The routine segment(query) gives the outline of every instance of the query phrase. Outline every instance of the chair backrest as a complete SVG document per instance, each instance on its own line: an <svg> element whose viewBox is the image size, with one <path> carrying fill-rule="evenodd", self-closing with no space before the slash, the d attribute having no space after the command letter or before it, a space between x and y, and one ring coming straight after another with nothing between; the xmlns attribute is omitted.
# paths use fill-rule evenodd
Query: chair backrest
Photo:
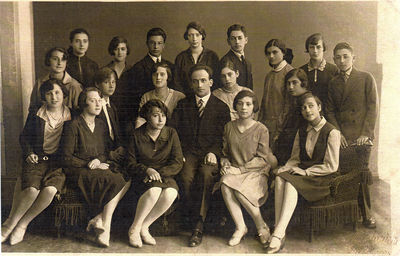
<svg viewBox="0 0 400 256"><path fill-rule="evenodd" d="M341 148L340 150L339 171L341 174L345 174L355 169L361 170L368 169L370 151L372 146L368 145L363 145L361 146L353 145L346 148Z"/></svg>

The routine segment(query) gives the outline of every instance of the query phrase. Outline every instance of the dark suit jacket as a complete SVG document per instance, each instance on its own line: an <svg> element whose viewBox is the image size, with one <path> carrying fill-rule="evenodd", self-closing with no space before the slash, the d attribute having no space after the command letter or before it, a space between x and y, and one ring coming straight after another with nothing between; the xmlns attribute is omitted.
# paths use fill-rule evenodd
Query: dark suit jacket
<svg viewBox="0 0 400 256"><path fill-rule="evenodd" d="M134 64L132 68L127 71L127 76L128 82L126 87L123 93L127 95L126 100L123 104L122 111L128 115L127 121L133 121L137 119L140 100L143 94L155 88L152 82L152 76L151 71L154 63L150 56L147 54L143 59ZM161 63L167 63L171 69L173 75L174 73L174 65L170 62L162 58ZM170 88L174 88L173 81L169 86Z"/></svg>
<svg viewBox="0 0 400 256"><path fill-rule="evenodd" d="M246 57L244 62L242 62L236 54L231 50L225 55L225 56L221 58L220 63L220 67L222 70L222 63L227 60L230 60L235 66L239 71L239 76L237 79L237 83L241 86L243 86L249 88L253 90L253 82L252 69L250 61L249 61ZM219 87L223 87L221 81Z"/></svg>
<svg viewBox="0 0 400 256"><path fill-rule="evenodd" d="M205 107L201 118L198 117L198 110L196 104L195 96L193 95L179 101L179 102L174 111L170 125L176 128L181 141L182 149L184 153L189 152L201 157L210 152L214 153L217 157L221 156L222 150L222 138L225 124L230 121L230 114L229 107L215 96L211 95L210 98Z"/></svg>
<svg viewBox="0 0 400 256"><path fill-rule="evenodd" d="M111 110L108 111L109 116L114 136L114 140L113 141L109 135L109 140L112 144L110 150L114 150L120 146L122 145L120 129L118 114L117 109L114 104L110 101ZM107 134L109 134L109 130L106 116L105 115L103 108L100 113L97 117L101 119L106 124L107 130Z"/></svg>
<svg viewBox="0 0 400 256"><path fill-rule="evenodd" d="M372 75L369 73L357 70L353 67L352 71L346 83L340 75L336 75L329 83L328 90L328 97L326 109L326 119L338 129L342 132L348 142L352 142L360 136L362 135L370 137L372 140L374 137L374 132L378 108L378 100L376 83Z"/></svg>

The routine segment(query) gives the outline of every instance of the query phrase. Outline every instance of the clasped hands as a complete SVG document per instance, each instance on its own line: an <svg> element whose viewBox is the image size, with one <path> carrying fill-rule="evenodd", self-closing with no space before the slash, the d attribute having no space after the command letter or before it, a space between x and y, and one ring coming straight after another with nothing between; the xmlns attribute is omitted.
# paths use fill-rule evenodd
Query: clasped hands
<svg viewBox="0 0 400 256"><path fill-rule="evenodd" d="M105 163L101 163L99 159L96 158L96 159L91 160L88 164L89 169L93 170L94 169L98 169L105 170L109 169L109 164Z"/></svg>
<svg viewBox="0 0 400 256"><path fill-rule="evenodd" d="M274 170L275 175L277 175L284 172L287 172L291 174L297 174L303 176L307 176L307 175L306 171L298 167L282 166L284 167L279 168Z"/></svg>
<svg viewBox="0 0 400 256"><path fill-rule="evenodd" d="M241 170L239 168L232 166L228 159L226 158L222 158L221 161L221 166L220 172L221 176L228 174L238 175L241 174Z"/></svg>

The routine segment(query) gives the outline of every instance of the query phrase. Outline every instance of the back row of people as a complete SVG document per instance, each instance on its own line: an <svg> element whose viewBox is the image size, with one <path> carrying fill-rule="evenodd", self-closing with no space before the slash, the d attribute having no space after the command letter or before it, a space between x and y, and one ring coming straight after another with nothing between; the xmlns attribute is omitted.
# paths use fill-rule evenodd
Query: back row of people
<svg viewBox="0 0 400 256"><path fill-rule="evenodd" d="M325 91L319 95L326 97L322 104L313 96L312 104L317 110L326 104L325 115L341 133L340 143L344 147L353 142L361 145L372 141L377 110L376 87L374 80L370 74L358 71L352 66L354 59L353 49L346 43L339 43L334 50L334 60L342 74L332 74L333 79L329 79L327 64L323 57L325 44L320 34L314 34L305 44L310 53L311 61L300 69L294 69L283 59L287 49L281 40L273 39L266 44L265 53L273 69L266 77L258 124L251 121L258 109L256 98L251 90L239 85L237 81L242 74L233 60L223 60L218 65L217 76L209 66L200 64L193 65L187 74L192 93L182 94L168 88L168 79L178 72L172 70L169 65L156 59L152 64L151 80L156 90L142 96L140 116L146 120L137 120L136 125L138 129L129 133L139 137L127 146L119 142L118 111L109 104L115 90L115 85L119 72L105 68L95 72L94 83L101 91L87 90L76 100L67 97L66 104L73 108L76 101L82 113L72 122L78 128L70 132L72 144L68 147L82 165L64 166L71 168L114 170L124 169L117 164L126 154L123 146L128 147L129 170L141 170L138 181L150 185L139 201L134 223L129 230L130 242L134 247L141 247L142 240L153 245L155 241L148 232L149 225L168 208L177 195L171 190L163 192L158 187L178 189L176 183L163 181L169 175L158 170L167 164L164 160L153 167L143 161L154 161L155 154L137 153L140 143L153 141L152 152L158 152L161 141L170 141L175 151L175 168L170 175L175 175L181 166L180 185L183 190L183 202L189 212L185 214L193 226L193 233L189 241L189 246L197 246L201 243L204 223L209 206L212 188L222 174L221 187L223 196L243 205L255 221L261 242L265 244L271 239L269 251L273 252L282 247L287 224L279 224L280 216L286 212L275 207L278 212L276 233L270 237L268 228L259 214L259 206L265 202L267 188L262 173L268 174L270 168L276 167L276 161L283 165L299 151L299 135L297 130L308 120L314 127L324 126L321 118L314 120L320 114L303 112L300 107L307 108L305 99L299 100L309 91ZM89 203L104 207L104 211L96 216L89 222L88 229L94 229L101 244L108 245L111 215L116 205L129 187L129 175L121 171L111 172L113 178L108 178L106 183L102 175L94 176L86 171L72 171L71 175ZM324 166L307 171L310 166L301 171L285 168L277 173L289 171L307 176L324 176L337 170L337 153L324 154L322 150L316 163L324 162ZM7 219L2 230L2 241L15 231L12 241L22 240L28 222L18 223L29 207L20 216ZM46 64L50 65L53 73L65 76L66 52L58 48L50 51L46 58ZM238 243L247 231L238 215L234 215L237 206L227 203L237 228L228 244L233 245ZM169 136L161 132L164 125L162 116L170 116L172 112L171 125L176 128L184 152L181 160L172 131ZM249 135L252 139L258 141L254 149L250 144L244 152L241 147L246 129L259 127ZM257 193L249 193L241 189L249 178L256 180L262 178L257 184L261 184ZM372 228L375 224L368 211L368 196L364 194L363 216L365 225ZM157 107L149 108L147 104L153 96L165 102L172 102L169 108ZM99 182L109 190L100 199L92 187ZM93 137L96 126L102 127L103 138L108 138L106 143ZM80 86L58 85L62 90L79 93ZM100 144L109 145L111 165L103 158L104 147ZM233 31L239 32L247 44L246 32L240 29L228 31L228 40ZM236 128L239 132L233 141L225 145L227 134L235 135ZM189 25L184 37L191 38L196 29ZM42 99L48 101L41 85L32 95L39 93ZM28 154L26 161L34 165L39 157ZM165 204L155 207L154 203L162 196L168 199ZM124 48L124 43L119 43L114 50L116 56L121 57L117 48ZM104 126L93 117L103 113ZM211 93L211 88L218 82L224 85ZM48 129L46 144L55 136ZM192 193L194 185L200 188L201 195ZM308 157L314 158L311 147L307 149L307 140L306 146ZM330 86L316 84L324 78ZM38 196L40 186L30 186ZM320 128L315 128L317 133L312 140L316 143ZM227 174L239 175L243 178L228 178ZM122 93L126 100L133 101L129 94ZM60 117L61 107L55 120L69 120ZM91 140L92 135L92 142L78 141L80 137ZM245 110L245 105L254 105L252 110ZM200 176L200 181L193 184L195 176ZM145 129L149 137L141 138ZM252 170L257 170L257 178L253 177ZM30 115L36 117L39 112L32 111ZM91 130L88 134L82 133L87 127ZM30 220L42 210L35 209L35 214ZM363 193L367 193L368 186L364 186ZM57 87L53 81L52 93ZM234 121L231 126L226 125L230 120ZM91 108L89 98L95 103ZM44 209L48 204L39 203ZM47 149L43 157L51 153ZM231 43L232 50L238 45ZM336 150L332 146L325 150ZM43 169L38 177L44 176ZM197 45L199 41L193 40L193 44ZM241 98L235 98L240 91ZM245 118L251 111L251 118ZM349 90L357 93L349 95ZM139 160L131 160L139 155ZM127 108L132 112L136 108ZM328 136L332 128L324 136ZM289 183L297 182L289 179ZM101 94L104 100L99 100ZM59 142L49 143L55 145Z"/></svg>

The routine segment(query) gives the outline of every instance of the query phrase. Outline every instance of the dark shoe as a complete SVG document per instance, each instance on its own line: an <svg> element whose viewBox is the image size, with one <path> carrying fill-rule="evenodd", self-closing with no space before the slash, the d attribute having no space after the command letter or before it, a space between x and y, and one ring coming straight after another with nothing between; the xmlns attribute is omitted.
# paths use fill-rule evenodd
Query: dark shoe
<svg viewBox="0 0 400 256"><path fill-rule="evenodd" d="M202 231L195 229L197 230L194 230L192 235L189 241L189 247L196 247L200 245L202 241Z"/></svg>
<svg viewBox="0 0 400 256"><path fill-rule="evenodd" d="M267 254L272 254L277 253L283 249L285 243L286 237L287 236L285 236L281 238L278 237L274 235L271 236L271 242L273 238L275 238L279 240L280 241L280 245L276 247L270 247L270 244L267 248Z"/></svg>
<svg viewBox="0 0 400 256"><path fill-rule="evenodd" d="M371 229L375 229L376 227L376 221L373 217L369 217L371 218L364 220L362 224L367 228Z"/></svg>

